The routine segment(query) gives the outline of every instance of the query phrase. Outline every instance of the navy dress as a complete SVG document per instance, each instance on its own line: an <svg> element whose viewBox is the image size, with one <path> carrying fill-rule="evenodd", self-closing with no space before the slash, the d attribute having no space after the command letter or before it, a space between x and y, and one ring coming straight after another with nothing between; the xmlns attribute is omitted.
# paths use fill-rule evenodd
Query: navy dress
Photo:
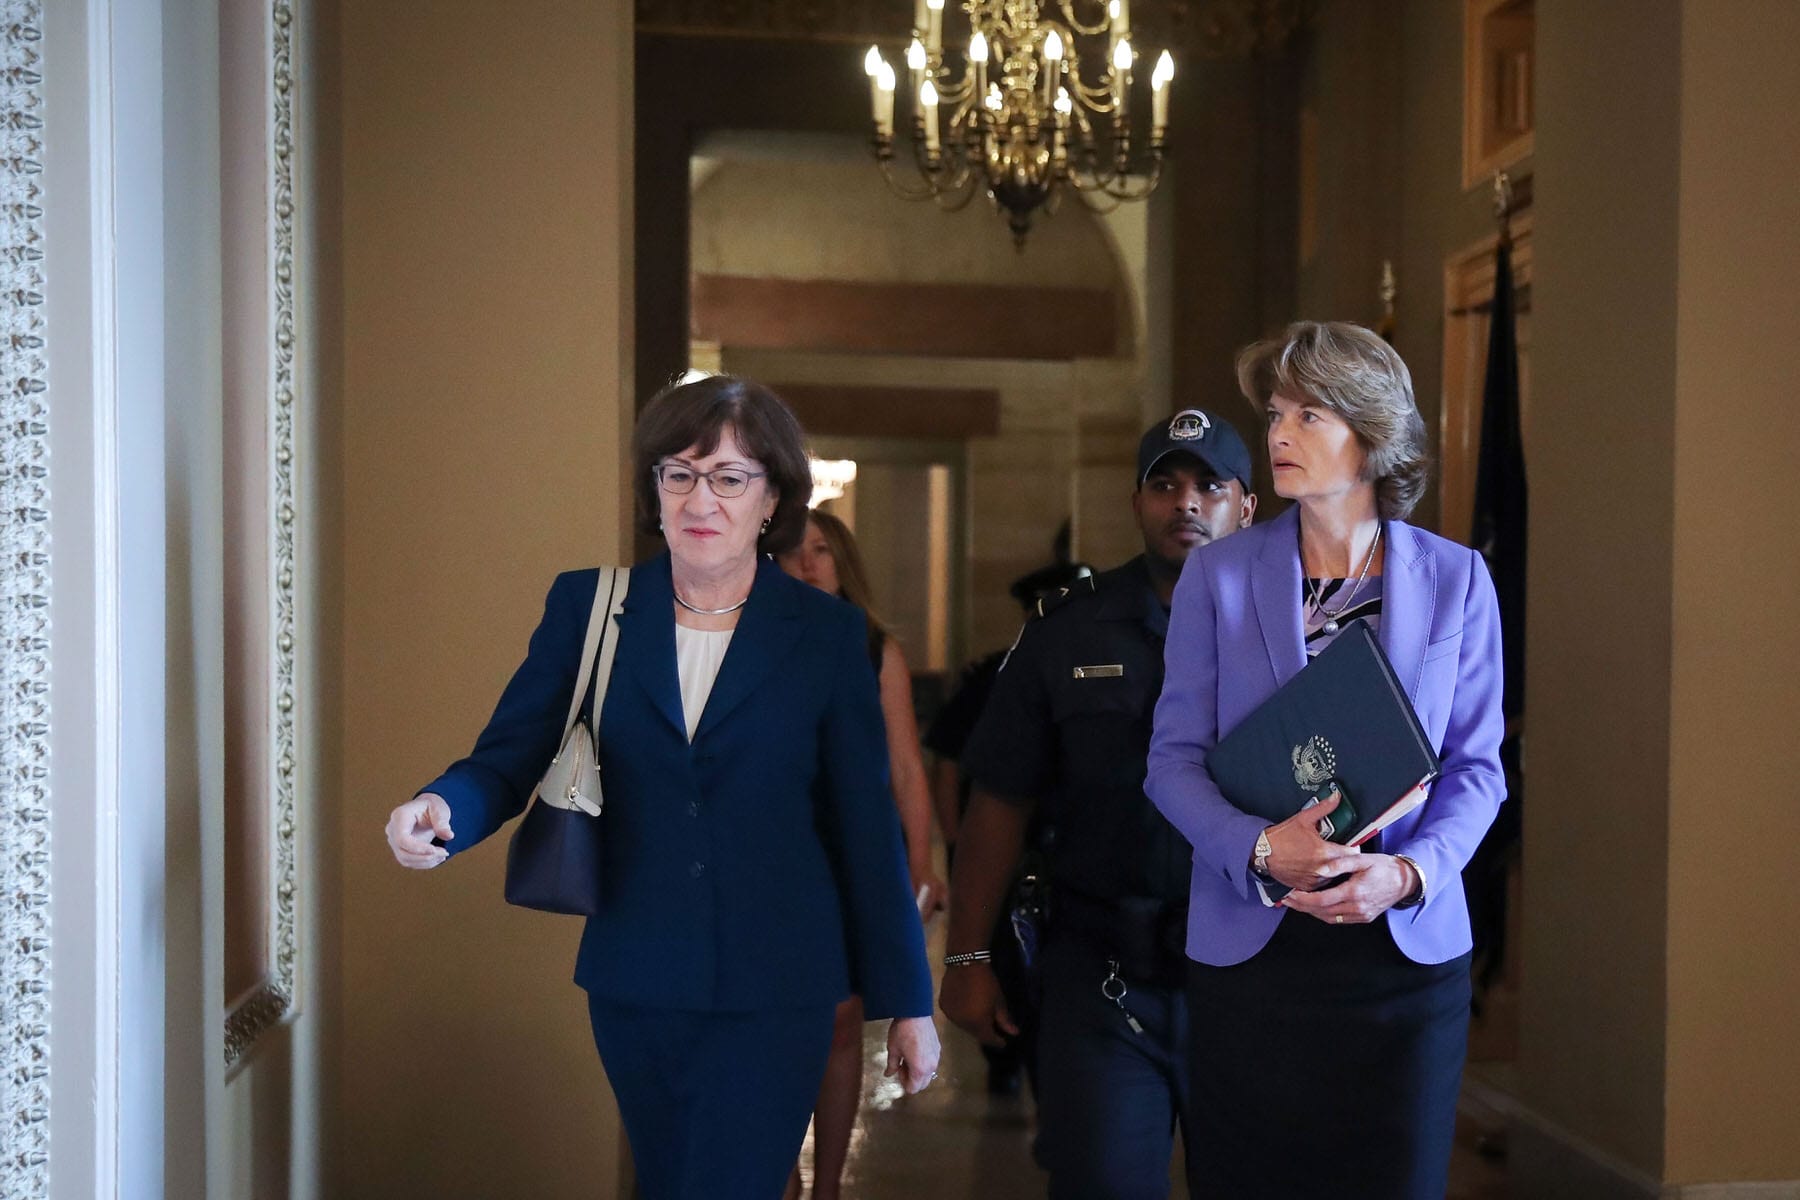
<svg viewBox="0 0 1800 1200"><path fill-rule="evenodd" d="M677 673L670 559L664 554L634 569L598 736L605 801L604 908L585 925L574 980L587 991L598 1050L618 1098L645 1200L779 1196L801 1143L824 1069L835 1005L853 992L862 995L868 1019L930 1016L932 988L898 820L889 792L885 732L861 613L763 561L692 741L687 738ZM589 569L557 577L528 651L472 752L423 790L442 794L452 809L452 855L470 848L521 811L561 735L598 576Z"/></svg>

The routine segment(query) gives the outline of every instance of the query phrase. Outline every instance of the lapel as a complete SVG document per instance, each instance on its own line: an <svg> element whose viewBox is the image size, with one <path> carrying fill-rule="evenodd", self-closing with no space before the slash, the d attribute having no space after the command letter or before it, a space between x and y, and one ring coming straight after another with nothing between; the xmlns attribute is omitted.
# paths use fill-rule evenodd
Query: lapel
<svg viewBox="0 0 1800 1200"><path fill-rule="evenodd" d="M804 627L796 588L810 586L790 579L771 559L760 559L756 580L732 637L694 737L695 744L753 693L773 668L787 656Z"/></svg>
<svg viewBox="0 0 1800 1200"><path fill-rule="evenodd" d="M1278 688L1296 675L1306 666L1301 592L1301 569L1298 539L1299 505L1293 505L1269 525L1260 555L1252 567L1252 587L1254 603L1273 674Z"/></svg>
<svg viewBox="0 0 1800 1200"><path fill-rule="evenodd" d="M1411 526L1398 521L1387 521L1383 527L1389 545L1384 567L1381 619L1378 640L1416 707L1436 597L1436 562Z"/></svg>
<svg viewBox="0 0 1800 1200"><path fill-rule="evenodd" d="M619 627L619 641L613 670L630 678L662 716L685 737L674 641L673 595L669 554L665 552L633 569L623 611L615 618Z"/></svg>

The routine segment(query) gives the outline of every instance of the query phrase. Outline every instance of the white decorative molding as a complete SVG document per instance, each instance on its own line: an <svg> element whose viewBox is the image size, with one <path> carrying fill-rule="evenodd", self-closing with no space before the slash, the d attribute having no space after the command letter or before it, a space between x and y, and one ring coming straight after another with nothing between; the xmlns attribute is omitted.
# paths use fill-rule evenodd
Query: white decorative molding
<svg viewBox="0 0 1800 1200"><path fill-rule="evenodd" d="M0 0L0 646L0 986L0 1195L12 1200L44 1200L49 1190L50 860L49 731L50 568L48 523L50 502L41 183L43 113L42 12L40 0Z"/></svg>
<svg viewBox="0 0 1800 1200"><path fill-rule="evenodd" d="M265 1030L296 1015L298 984L296 777L298 762L295 722L296 695L295 414L295 141L293 129L295 0L275 0L271 13L270 70L272 104L268 145L270 210L269 215L273 326L269 372L270 486L271 705L272 893L271 899L273 960L268 978L226 1015L224 1045L226 1066L237 1064Z"/></svg>

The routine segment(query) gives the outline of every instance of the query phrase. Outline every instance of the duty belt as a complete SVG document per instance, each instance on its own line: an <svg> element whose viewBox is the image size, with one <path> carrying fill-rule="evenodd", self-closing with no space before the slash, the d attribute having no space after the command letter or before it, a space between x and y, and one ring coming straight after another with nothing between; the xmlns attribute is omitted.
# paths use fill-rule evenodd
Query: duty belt
<svg viewBox="0 0 1800 1200"><path fill-rule="evenodd" d="M1155 986L1179 986L1185 977L1187 904L1148 897L1130 897L1114 900L1101 900L1076 893L1065 887L1056 892L1050 923L1052 934L1058 940L1067 937L1084 941L1119 962L1121 973L1134 981Z"/></svg>

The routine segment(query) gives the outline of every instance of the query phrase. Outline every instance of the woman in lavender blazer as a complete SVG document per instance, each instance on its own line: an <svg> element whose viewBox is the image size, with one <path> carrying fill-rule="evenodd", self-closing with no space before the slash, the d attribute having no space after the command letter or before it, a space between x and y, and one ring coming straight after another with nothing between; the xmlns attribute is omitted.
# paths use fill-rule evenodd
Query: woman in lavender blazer
<svg viewBox="0 0 1800 1200"><path fill-rule="evenodd" d="M1265 418L1275 491L1295 504L1281 517L1194 553L1175 593L1145 790L1194 848L1188 940L1193 1102L1206 1143L1188 1148L1226 1196L1438 1199L1444 1196L1468 1018L1470 929L1460 875L1505 796L1497 751L1502 733L1500 628L1493 585L1477 553L1404 523L1426 484L1425 434L1406 366L1384 340L1356 325L1305 322L1239 355L1239 387ZM1273 826L1231 804L1207 772L1210 749L1356 618L1370 622L1441 757L1443 771L1426 802L1358 851L1324 841L1313 826L1320 809ZM1274 908L1263 905L1257 875L1297 889Z"/></svg>

